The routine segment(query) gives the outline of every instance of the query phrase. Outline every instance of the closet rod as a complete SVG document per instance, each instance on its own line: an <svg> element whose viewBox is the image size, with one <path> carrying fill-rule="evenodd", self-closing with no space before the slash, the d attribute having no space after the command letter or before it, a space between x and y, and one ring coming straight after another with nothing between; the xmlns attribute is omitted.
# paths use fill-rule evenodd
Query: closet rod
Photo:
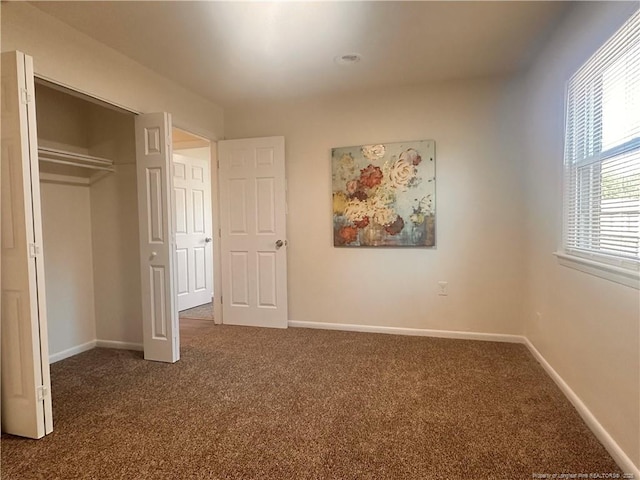
<svg viewBox="0 0 640 480"><path fill-rule="evenodd" d="M48 158L44 158L40 157L41 160L51 163L67 165L84 168L98 170L111 172L115 172L115 169L112 167L107 167L95 165L85 164L80 163L71 161L60 160Z"/></svg>

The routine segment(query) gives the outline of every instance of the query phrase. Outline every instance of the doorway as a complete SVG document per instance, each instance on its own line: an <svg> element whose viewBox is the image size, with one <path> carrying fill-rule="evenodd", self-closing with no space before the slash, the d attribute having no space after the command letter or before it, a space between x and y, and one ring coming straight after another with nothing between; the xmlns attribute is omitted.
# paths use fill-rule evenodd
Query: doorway
<svg viewBox="0 0 640 480"><path fill-rule="evenodd" d="M212 210L212 184L211 180L212 158L212 147L210 141L174 126L172 130L173 151L172 155L173 195L173 203L175 223L176 261L177 272L176 293L180 319L186 318L213 321L213 264L213 247L214 243Z"/></svg>
<svg viewBox="0 0 640 480"><path fill-rule="evenodd" d="M141 304L138 232L134 114L47 82L35 80L35 93L40 199L42 210L43 254L44 260L49 359L52 363L97 346L115 348L139 348L141 335Z"/></svg>

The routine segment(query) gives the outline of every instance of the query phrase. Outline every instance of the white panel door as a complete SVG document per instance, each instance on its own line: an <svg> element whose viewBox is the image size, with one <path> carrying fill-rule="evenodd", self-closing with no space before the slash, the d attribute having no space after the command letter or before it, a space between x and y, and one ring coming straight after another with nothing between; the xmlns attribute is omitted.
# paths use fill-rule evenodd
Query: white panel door
<svg viewBox="0 0 640 480"><path fill-rule="evenodd" d="M284 142L284 137L261 138L220 141L218 145L219 163L222 275L223 323L228 324L286 328L288 320L287 299L287 275L286 208Z"/></svg>
<svg viewBox="0 0 640 480"><path fill-rule="evenodd" d="M184 310L212 302L213 286L212 240L211 225L211 180L208 161L183 154L173 153L173 178L176 236L177 289L178 310Z"/></svg>
<svg viewBox="0 0 640 480"><path fill-rule="evenodd" d="M179 359L179 333L177 304L175 296L175 245L171 196L172 190L171 157L171 116L167 113L139 114L135 119L137 179L140 243L143 320L144 359L173 363Z"/></svg>
<svg viewBox="0 0 640 480"><path fill-rule="evenodd" d="M1 310L2 352L1 356L2 432L33 438L40 438L53 431L49 368L44 271L37 148L37 142L32 58L18 52L2 53L1 106L1 224L2 229L1 284Z"/></svg>

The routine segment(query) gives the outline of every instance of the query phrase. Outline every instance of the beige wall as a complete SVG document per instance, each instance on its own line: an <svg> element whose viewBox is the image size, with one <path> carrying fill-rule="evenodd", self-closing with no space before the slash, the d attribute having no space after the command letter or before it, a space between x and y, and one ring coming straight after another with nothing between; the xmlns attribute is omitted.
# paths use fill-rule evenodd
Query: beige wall
<svg viewBox="0 0 640 480"><path fill-rule="evenodd" d="M47 310L50 355L55 359L61 353L95 340L95 301L93 283L92 244L90 193L88 187L46 183L41 182L41 200ZM84 153L88 152L87 120L88 116L87 103L51 89L37 86L36 93L37 125L39 144ZM45 170L55 169L55 165L42 163L41 168ZM62 167L67 171L75 170Z"/></svg>
<svg viewBox="0 0 640 480"><path fill-rule="evenodd" d="M96 331L95 326L90 203L88 187L41 183L41 198L44 260L49 340L49 354L53 356L67 350L95 340Z"/></svg>
<svg viewBox="0 0 640 480"><path fill-rule="evenodd" d="M143 340L141 279L140 272L139 235L135 154L135 133L133 116L98 107L91 106L88 127L89 153L111 159L115 164L115 173L110 174L91 186L91 211L95 297L97 340L132 344L141 344Z"/></svg>
<svg viewBox="0 0 640 480"><path fill-rule="evenodd" d="M259 106L226 112L225 128L228 138L284 135L286 144L286 170L288 181L288 260L289 316L290 320L494 333L521 333L523 242L521 178L521 159L514 145L516 124L510 120L514 112L508 108L514 92L509 82L498 79L453 83ZM330 152L332 147L433 138L436 144L437 198L437 249L350 249L333 247ZM449 282L449 297L437 296L437 283L440 279Z"/></svg>
<svg viewBox="0 0 640 480"><path fill-rule="evenodd" d="M526 237L528 241L526 279L528 285L524 316L525 334L586 405L636 466L640 466L640 297L638 290L559 265L552 253L557 249L561 228L561 193L563 146L564 93L567 80L579 67L623 22L637 3L586 2L575 7L549 41L535 64L524 80L525 95L527 102L523 124L526 128L526 174L527 214Z"/></svg>
<svg viewBox="0 0 640 480"><path fill-rule="evenodd" d="M88 117L88 102L53 89L40 85L36 85L36 106L37 130L39 145L54 148L60 148L79 153L88 153L88 134L86 126Z"/></svg>
<svg viewBox="0 0 640 480"><path fill-rule="evenodd" d="M95 273L94 280L96 304L96 336L97 340L142 344L142 307L136 183L136 164L116 165L116 172L95 183L91 188L91 214L94 252L93 261Z"/></svg>
<svg viewBox="0 0 640 480"><path fill-rule="evenodd" d="M33 57L36 75L41 76L92 95L143 113L165 111L173 113L174 123L182 128L212 139L222 138L223 132L223 110L210 101L191 92L130 59L66 25L25 2L3 2L1 6L1 51L19 50Z"/></svg>

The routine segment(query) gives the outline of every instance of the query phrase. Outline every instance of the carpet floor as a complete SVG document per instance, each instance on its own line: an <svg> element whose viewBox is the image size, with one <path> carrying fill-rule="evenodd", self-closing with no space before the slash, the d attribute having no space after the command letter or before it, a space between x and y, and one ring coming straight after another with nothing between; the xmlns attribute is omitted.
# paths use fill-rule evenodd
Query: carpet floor
<svg viewBox="0 0 640 480"><path fill-rule="evenodd" d="M622 473L557 387L523 345L291 328L286 330L217 326L210 333L184 342L181 361L173 365L144 361L140 352L97 348L51 365L55 432L37 441L2 435L2 479L377 479L532 479L536 473Z"/></svg>
<svg viewBox="0 0 640 480"><path fill-rule="evenodd" d="M192 319L200 319L213 320L213 303L212 302L189 309L183 310L179 312L179 318Z"/></svg>

